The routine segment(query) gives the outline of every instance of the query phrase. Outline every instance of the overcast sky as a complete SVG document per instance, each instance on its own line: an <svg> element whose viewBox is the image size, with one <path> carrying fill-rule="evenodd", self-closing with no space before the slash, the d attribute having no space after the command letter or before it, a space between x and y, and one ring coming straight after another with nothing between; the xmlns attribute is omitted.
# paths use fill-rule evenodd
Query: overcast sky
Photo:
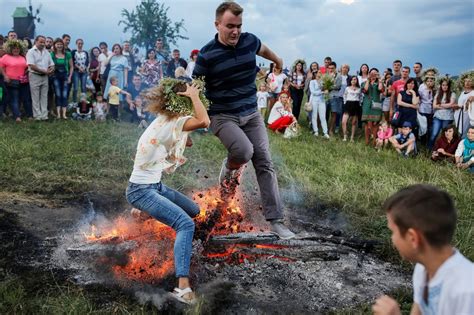
<svg viewBox="0 0 474 315"><path fill-rule="evenodd" d="M351 74L355 72L363 62L381 69L390 66L394 59L401 59L404 64L412 66L414 62L421 61L424 66L436 66L444 73L456 74L474 68L474 1L470 0L287 0L241 0L240 4L244 7L243 31L254 33L265 43L284 59L286 65L291 65L296 58L304 58L308 64L314 60L321 64L325 56L331 56L338 64L347 63L351 66ZM123 27L118 25L123 8L130 10L139 4L140 0L33 0L34 9L42 3L40 15L45 23L37 25L37 33L53 37L66 33L71 34L73 39L80 37L84 39L86 49L96 45L102 40L112 44L129 38L123 31ZM187 31L182 34L190 38L177 43L183 57L188 58L190 50L204 46L215 35L214 12L221 0L168 0L163 2L169 7L168 15L174 22L184 18ZM16 6L28 6L28 0L0 0L0 33L6 34L13 26L12 14Z"/></svg>

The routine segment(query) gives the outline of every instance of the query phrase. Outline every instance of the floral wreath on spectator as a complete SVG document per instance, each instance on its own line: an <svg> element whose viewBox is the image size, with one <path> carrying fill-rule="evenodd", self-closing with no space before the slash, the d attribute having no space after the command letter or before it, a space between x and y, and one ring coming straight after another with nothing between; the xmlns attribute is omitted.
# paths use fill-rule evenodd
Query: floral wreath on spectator
<svg viewBox="0 0 474 315"><path fill-rule="evenodd" d="M471 88L473 88L474 90L474 70L470 70L470 71L465 72L460 75L458 80L457 81L457 87L459 91L463 91L464 89L464 80L466 79L470 79L471 81Z"/></svg>
<svg viewBox="0 0 474 315"><path fill-rule="evenodd" d="M293 64L291 70L292 68L292 72L295 72L296 70L296 65L299 63L303 64L302 65L302 71L305 72L306 72L306 63L304 59L296 59Z"/></svg>
<svg viewBox="0 0 474 315"><path fill-rule="evenodd" d="M20 55L24 56L27 49L27 48L26 44L22 41L17 39L9 39L4 43L3 47L7 54L12 55L12 52L14 48L19 48L20 50Z"/></svg>

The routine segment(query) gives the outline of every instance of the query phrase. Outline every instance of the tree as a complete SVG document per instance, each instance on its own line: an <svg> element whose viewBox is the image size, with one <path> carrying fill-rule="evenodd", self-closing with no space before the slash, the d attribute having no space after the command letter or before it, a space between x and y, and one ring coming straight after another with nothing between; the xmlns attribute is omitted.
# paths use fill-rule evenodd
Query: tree
<svg viewBox="0 0 474 315"><path fill-rule="evenodd" d="M184 20L182 19L178 22L173 22L168 18L167 14L169 7L165 8L164 4L158 3L158 0L142 0L140 4L136 6L135 10L130 11L123 9L121 14L124 19L119 21L118 25L122 24L125 26L123 30L125 32L131 31L131 43L150 50L155 44L156 38L162 38L165 49L169 49L170 44L176 45L177 39L183 39L187 40L188 38L180 34L181 30L186 30L184 27Z"/></svg>

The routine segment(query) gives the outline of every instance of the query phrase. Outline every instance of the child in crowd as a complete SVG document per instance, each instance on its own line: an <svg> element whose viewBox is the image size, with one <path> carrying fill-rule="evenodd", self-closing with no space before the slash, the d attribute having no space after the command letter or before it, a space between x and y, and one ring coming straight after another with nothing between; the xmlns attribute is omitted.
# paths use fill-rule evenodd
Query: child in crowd
<svg viewBox="0 0 474 315"><path fill-rule="evenodd" d="M387 122L384 119L379 126L379 130L377 134L376 145L376 149L379 150L383 148L388 145L389 139L392 137L393 133L393 129L389 127Z"/></svg>
<svg viewBox="0 0 474 315"><path fill-rule="evenodd" d="M346 87L343 96L344 110L342 121L343 135L343 141L347 141L347 123L350 118L352 118L351 142L354 142L354 138L357 127L358 120L358 116L360 109L360 103L362 99L362 95L357 76L353 76L350 81L350 86Z"/></svg>
<svg viewBox="0 0 474 315"><path fill-rule="evenodd" d="M467 131L466 138L460 141L458 147L455 152L456 166L461 169L468 169L472 173L474 173L474 126L470 126Z"/></svg>
<svg viewBox="0 0 474 315"><path fill-rule="evenodd" d="M451 245L456 226L457 214L453 201L449 194L430 185L418 184L400 190L386 200L383 207L387 214L388 227L392 233L391 239L393 244L403 258L411 262L416 263L413 274L413 302L411 314L474 314L474 287L472 283L474 276L474 264ZM372 308L375 315L391 314L392 315L401 314L397 301L387 296L381 296L375 303Z"/></svg>
<svg viewBox="0 0 474 315"><path fill-rule="evenodd" d="M76 112L72 114L73 119L76 120L84 120L86 121L91 120L92 112L92 106L89 101L88 103L87 97L85 93L82 93L80 99L80 100L76 109Z"/></svg>
<svg viewBox="0 0 474 315"><path fill-rule="evenodd" d="M148 127L148 122L147 124L146 117L144 111L143 104L143 100L141 96L136 96L134 102L135 111L136 117L139 123L138 127L140 128L144 128L144 129Z"/></svg>
<svg viewBox="0 0 474 315"><path fill-rule="evenodd" d="M95 121L102 122L106 120L107 108L107 103L104 101L103 97L102 92L97 92L96 95L96 100L93 104L94 113L95 117Z"/></svg>
<svg viewBox="0 0 474 315"><path fill-rule="evenodd" d="M416 140L415 136L412 131L412 126L410 122L406 121L403 124L400 132L396 135L392 136L389 140L397 152L401 154L405 157L408 157L411 153L416 154Z"/></svg>
<svg viewBox="0 0 474 315"><path fill-rule="evenodd" d="M259 90L257 93L257 99L258 109L263 118L265 118L267 107L268 100L269 94L267 91L267 87L265 83L261 83L259 86Z"/></svg>
<svg viewBox="0 0 474 315"><path fill-rule="evenodd" d="M289 94L283 92L279 94L279 99L273 106L268 118L268 128L276 132L276 133L280 133L284 131L295 119L292 113L290 100Z"/></svg>
<svg viewBox="0 0 474 315"><path fill-rule="evenodd" d="M111 85L109 89L107 98L108 100L108 112L111 113L113 119L117 121L119 120L119 113L120 99L119 94L123 94L126 95L131 96L130 93L126 92L127 91L121 89L117 86L118 82L118 79L114 76L113 75L110 79L110 83Z"/></svg>
<svg viewBox="0 0 474 315"><path fill-rule="evenodd" d="M162 173L171 173L186 161L183 155L189 133L194 130L208 127L210 122L207 111L199 97L200 90L197 85L178 83L173 88L173 93L191 98L194 115L185 115L178 112L168 104L167 96L162 85L155 87L145 96L147 100L147 110L158 115L157 117L144 132L138 142L133 169L126 192L127 201L133 206L135 216L140 210L147 213L159 221L173 228L176 232L174 251L175 274L178 279L178 287L174 289L173 296L180 301L189 304L196 302L194 293L190 287L189 274L193 238L195 226L192 218L200 213L199 206L183 194L168 187L162 181Z"/></svg>

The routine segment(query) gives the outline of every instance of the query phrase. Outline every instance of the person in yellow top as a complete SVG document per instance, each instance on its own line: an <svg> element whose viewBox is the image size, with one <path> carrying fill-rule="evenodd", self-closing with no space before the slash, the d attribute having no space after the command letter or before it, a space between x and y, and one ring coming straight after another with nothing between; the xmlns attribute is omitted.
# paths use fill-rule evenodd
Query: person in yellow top
<svg viewBox="0 0 474 315"><path fill-rule="evenodd" d="M131 97L130 93L127 92L121 89L117 86L118 84L118 80L116 77L112 76L110 79L110 83L111 85L108 92L108 102L109 108L108 110L114 120L119 120L119 109L120 101L119 94L129 95L127 96Z"/></svg>

